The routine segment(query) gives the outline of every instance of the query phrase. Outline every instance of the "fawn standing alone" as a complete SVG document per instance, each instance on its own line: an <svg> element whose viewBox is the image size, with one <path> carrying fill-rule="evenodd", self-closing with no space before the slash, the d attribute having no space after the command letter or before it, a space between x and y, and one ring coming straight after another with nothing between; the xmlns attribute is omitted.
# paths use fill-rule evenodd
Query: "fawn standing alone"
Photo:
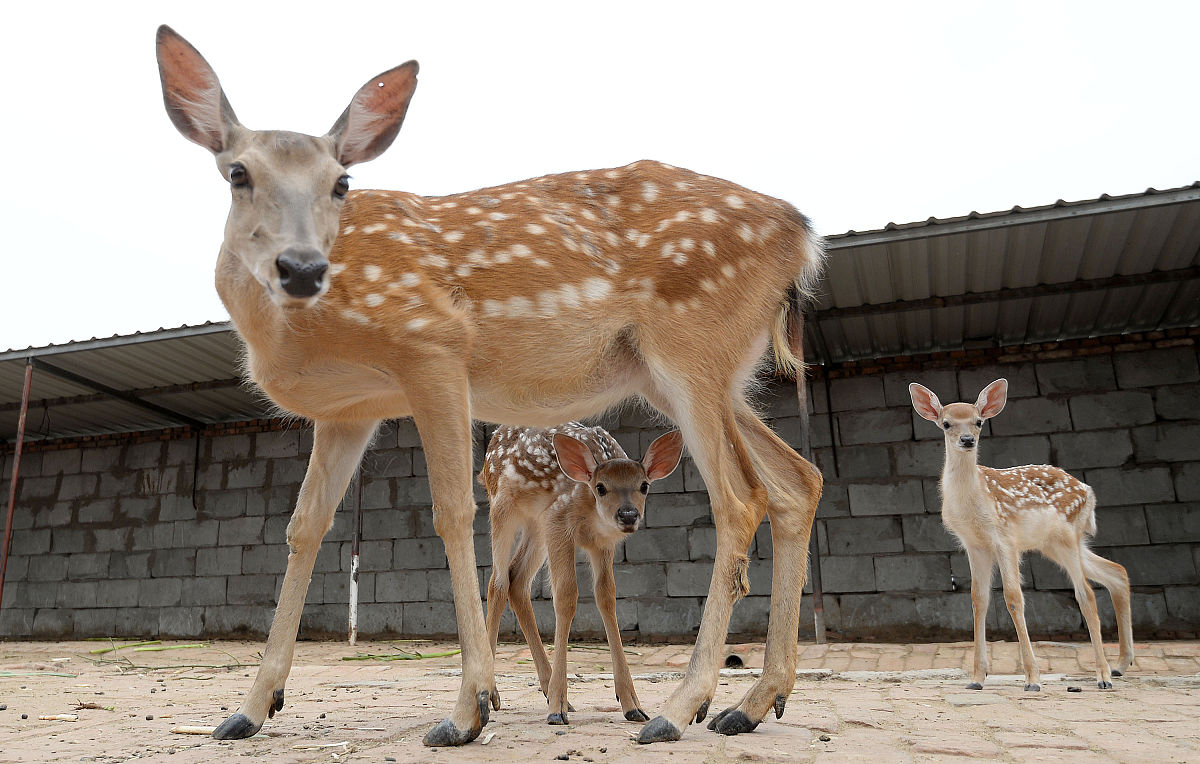
<svg viewBox="0 0 1200 764"><path fill-rule="evenodd" d="M943 522L966 549L971 571L971 592L974 620L974 668L968 689L982 689L988 666L985 626L994 565L999 565L1006 604L1017 630L1027 691L1040 691L1040 674L1030 643L1024 615L1024 602L1020 584L1020 555L1027 550L1037 550L1063 568L1072 580L1075 596L1087 624L1096 659L1097 687L1111 690L1111 676L1120 676L1133 662L1129 580L1124 568L1089 551L1086 541L1096 533L1095 495L1091 488L1064 471L1053 466L1033 465L998 470L978 465L976 448L983 422L999 414L1006 404L1007 380L999 379L986 386L974 404L954 403L943 406L933 392L915 382L908 385L913 405L920 416L941 426L945 437L945 459L941 482ZM1120 649L1118 668L1111 671L1103 651L1096 600L1088 578L1101 583L1111 594L1118 624Z"/></svg>
<svg viewBox="0 0 1200 764"><path fill-rule="evenodd" d="M677 430L661 436L651 444L641 462L630 459L612 436L602 428L571 423L548 429L501 427L493 434L479 478L489 494L493 561L492 574L488 589L487 626L494 652L505 602L510 601L530 650L550 709L548 723L566 725L570 708L566 698L567 642L577 603L576 549L587 552L593 575L595 603L600 612L611 653L616 694L626 720L649 721L639 704L624 654L616 616L613 560L616 544L635 531L643 515L650 483L668 476L678 465L684 441ZM555 614L554 667L550 667L530 602L530 583L548 556Z"/></svg>

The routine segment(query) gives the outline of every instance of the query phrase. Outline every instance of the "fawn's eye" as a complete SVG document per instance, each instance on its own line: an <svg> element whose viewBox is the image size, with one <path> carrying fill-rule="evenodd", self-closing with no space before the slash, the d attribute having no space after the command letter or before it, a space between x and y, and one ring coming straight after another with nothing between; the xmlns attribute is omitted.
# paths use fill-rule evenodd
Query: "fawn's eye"
<svg viewBox="0 0 1200 764"><path fill-rule="evenodd" d="M608 491L605 485L601 483L598 483L595 488L596 492L599 496L605 496Z"/></svg>
<svg viewBox="0 0 1200 764"><path fill-rule="evenodd" d="M349 183L350 177L347 175L343 175L336 181L333 193L336 198L344 199L349 189Z"/></svg>
<svg viewBox="0 0 1200 764"><path fill-rule="evenodd" d="M649 487L649 482L642 482L639 489L642 494L647 494Z"/></svg>
<svg viewBox="0 0 1200 764"><path fill-rule="evenodd" d="M229 174L229 180L232 186L237 187L243 187L249 185L249 176L245 166L239 163L235 163L230 167Z"/></svg>
<svg viewBox="0 0 1200 764"><path fill-rule="evenodd" d="M943 424L944 429L948 430L949 428L950 430L950 424L948 421L944 421Z"/></svg>
<svg viewBox="0 0 1200 764"><path fill-rule="evenodd" d="M977 420L976 425L976 427L981 428L983 425L983 421L981 420Z"/></svg>

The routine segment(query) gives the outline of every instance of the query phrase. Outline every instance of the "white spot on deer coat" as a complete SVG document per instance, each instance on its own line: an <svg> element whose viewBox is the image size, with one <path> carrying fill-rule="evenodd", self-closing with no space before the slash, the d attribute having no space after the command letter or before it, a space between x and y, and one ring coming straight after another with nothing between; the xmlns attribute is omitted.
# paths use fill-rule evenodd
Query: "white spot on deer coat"
<svg viewBox="0 0 1200 764"><path fill-rule="evenodd" d="M536 235L544 235L546 231L545 227L536 223L530 223L525 226L525 230L531 234Z"/></svg>
<svg viewBox="0 0 1200 764"><path fill-rule="evenodd" d="M429 320L425 318L416 318L406 322L406 331L418 331L425 327L429 324Z"/></svg>
<svg viewBox="0 0 1200 764"><path fill-rule="evenodd" d="M456 243L462 240L465 235L463 231L456 230L454 231L449 231L443 235L444 240L450 243Z"/></svg>
<svg viewBox="0 0 1200 764"><path fill-rule="evenodd" d="M367 265L363 267L363 275L366 280L373 282L378 280L382 275L382 268L377 265Z"/></svg>
<svg viewBox="0 0 1200 764"><path fill-rule="evenodd" d="M365 296L364 303L369 307L377 307L385 301L385 297L382 295L373 293Z"/></svg>
<svg viewBox="0 0 1200 764"><path fill-rule="evenodd" d="M658 185L652 182L647 181L642 183L642 199L648 203L652 203L657 200L659 193L659 189Z"/></svg>
<svg viewBox="0 0 1200 764"><path fill-rule="evenodd" d="M361 324L366 325L371 323L370 319L365 315L354 310L348 309L344 309L342 312L343 317Z"/></svg>
<svg viewBox="0 0 1200 764"><path fill-rule="evenodd" d="M725 197L724 201L727 206L734 209L742 209L745 205L744 200L739 196L731 194Z"/></svg>
<svg viewBox="0 0 1200 764"><path fill-rule="evenodd" d="M346 270L346 264L342 263L332 263L330 267L330 272L331 276L336 276L340 274Z"/></svg>
<svg viewBox="0 0 1200 764"><path fill-rule="evenodd" d="M348 235L352 233L356 230L356 226L352 224L347 226L342 232L342 235Z"/></svg>
<svg viewBox="0 0 1200 764"><path fill-rule="evenodd" d="M371 224L363 227L362 232L365 235L374 234L387 229L387 225L382 223L377 223L375 224Z"/></svg>
<svg viewBox="0 0 1200 764"><path fill-rule="evenodd" d="M612 288L611 282L605 279L593 277L585 280L582 287L583 296L589 300L597 300L602 299L608 295Z"/></svg>

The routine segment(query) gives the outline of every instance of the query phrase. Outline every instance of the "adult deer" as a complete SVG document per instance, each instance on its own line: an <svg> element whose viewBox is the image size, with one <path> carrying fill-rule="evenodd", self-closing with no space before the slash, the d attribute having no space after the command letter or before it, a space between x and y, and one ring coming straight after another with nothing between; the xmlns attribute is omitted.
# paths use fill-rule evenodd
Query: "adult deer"
<svg viewBox="0 0 1200 764"><path fill-rule="evenodd" d="M978 465L977 443L984 421L998 415L1006 404L1007 380L999 379L985 387L974 404L962 403L942 404L933 392L915 382L908 385L913 405L919 415L938 424L945 437L945 461L941 481L943 522L966 549L971 572L971 592L974 620L974 664L970 689L982 689L988 666L985 627L994 566L999 565L1006 604L1018 634L1026 691L1040 691L1040 673L1028 638L1019 566L1021 553L1036 549L1063 568L1072 580L1075 596L1085 619L1095 654L1098 688L1111 689L1111 677L1121 675L1133 662L1129 580L1125 568L1088 550L1086 541L1096 533L1095 496L1093 489L1057 467L1036 464L999 470ZM1088 579L1101 583L1111 594L1118 624L1120 650L1118 670L1111 670L1103 651L1096 600Z"/></svg>
<svg viewBox="0 0 1200 764"><path fill-rule="evenodd" d="M501 427L492 436L479 477L489 496L493 567L488 589L486 617L490 644L495 651L501 616L509 601L529 647L549 709L549 724L568 724L569 703L566 698L568 638L578 599L575 563L577 548L586 551L592 570L595 602L602 619L612 658L615 691L626 720L649 721L638 701L622 645L616 613L613 561L616 545L636 530L642 519L650 484L671 474L680 460L683 444L679 431L671 431L653 441L641 463L630 459L609 432L572 422L552 428ZM548 560L555 613L554 662L551 666L540 637L530 598L530 582Z"/></svg>
<svg viewBox="0 0 1200 764"><path fill-rule="evenodd" d="M462 652L463 678L454 711L425 736L426 745L459 745L476 738L499 701L484 621L472 540L472 419L541 427L593 415L638 394L676 422L710 492L718 543L710 591L689 670L659 716L642 728L640 742L678 739L690 719L703 720L717 684L719 659L733 602L748 590L746 551L763 514L770 512L775 561L765 674L736 706L720 717L719 732L752 730L773 705L779 715L795 680L799 604L811 527L821 487L820 474L767 428L746 403L743 390L771 339L778 365L799 369L799 301L822 267L822 245L804 217L788 204L723 181L649 161L609 170L564 174L438 198L391 191L348 192L347 167L379 156L396 136L417 83L417 63L409 62L367 81L324 137L247 129L239 123L211 67L189 43L164 25L156 36L165 107L181 134L212 152L233 196L216 270L216 288L246 346L247 375L281 408L314 421L313 454L288 531L289 561L260 669L244 702L213 734L219 738L247 738L281 707L303 603L319 543L380 419L413 416L427 456L435 529L446 546Z"/></svg>

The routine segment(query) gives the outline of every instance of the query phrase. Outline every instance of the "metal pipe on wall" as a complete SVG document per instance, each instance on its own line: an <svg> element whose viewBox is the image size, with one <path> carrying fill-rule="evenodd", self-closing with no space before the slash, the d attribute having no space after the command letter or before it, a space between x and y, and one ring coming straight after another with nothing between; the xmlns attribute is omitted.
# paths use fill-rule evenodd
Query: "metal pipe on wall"
<svg viewBox="0 0 1200 764"><path fill-rule="evenodd" d="M0 607L2 607L5 576L9 555L18 479L30 395L33 366L33 360L31 356L26 361L24 376L21 407L18 422L18 426L13 458L13 464L9 489L8 503L3 540L3 545L0 549Z"/></svg>

